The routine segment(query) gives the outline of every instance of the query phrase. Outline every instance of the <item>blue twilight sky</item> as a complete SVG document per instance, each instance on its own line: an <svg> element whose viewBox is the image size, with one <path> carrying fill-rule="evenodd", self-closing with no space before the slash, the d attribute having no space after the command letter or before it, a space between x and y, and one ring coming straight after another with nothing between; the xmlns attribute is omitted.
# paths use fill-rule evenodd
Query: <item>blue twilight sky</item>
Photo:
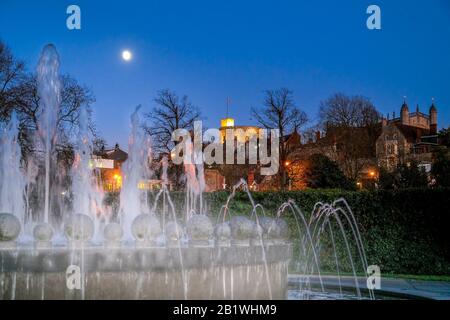
<svg viewBox="0 0 450 320"><path fill-rule="evenodd" d="M412 108L418 103L426 113L434 96L439 113L439 128L450 125L450 0L409 1L323 0L310 1L262 0L190 0L103 1L61 0L0 0L0 36L11 48L16 56L26 61L30 69L35 69L41 48L48 42L55 43L60 54L63 72L68 73L93 89L97 100L94 106L95 119L101 132L111 146L117 141L126 149L129 126L129 116L137 104L142 104L147 112L154 105L153 99L158 89L169 88L180 94L187 94L202 111L207 125L217 127L220 119L225 115L227 95L232 99L230 115L236 118L238 124L254 124L249 107L261 105L263 89L287 87L294 91L297 104L307 112L313 123L317 116L319 102L334 93L361 94L371 98L381 113L398 112L404 95ZM66 27L66 7L71 4L80 5L82 14L82 31L69 31ZM371 4L378 4L382 11L382 31L369 31L366 27L366 8ZM134 59L127 64L121 58L121 51L127 48L133 52Z"/></svg>

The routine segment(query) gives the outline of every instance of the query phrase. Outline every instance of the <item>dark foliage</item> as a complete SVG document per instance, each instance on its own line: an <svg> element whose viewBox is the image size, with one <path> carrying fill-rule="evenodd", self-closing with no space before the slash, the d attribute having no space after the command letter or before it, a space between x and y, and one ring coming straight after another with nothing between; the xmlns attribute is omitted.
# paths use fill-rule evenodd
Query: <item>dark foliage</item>
<svg viewBox="0 0 450 320"><path fill-rule="evenodd" d="M350 181L344 174L340 169L337 163L333 161L324 155L320 154L315 154L310 157L308 165L305 172L305 175L307 182L308 187L315 189L329 189L338 188L346 190L355 190L355 184Z"/></svg>
<svg viewBox="0 0 450 320"><path fill-rule="evenodd" d="M442 187L450 187L450 155L448 149L440 149L435 155L434 162L432 168L432 175L435 181L435 186Z"/></svg>
<svg viewBox="0 0 450 320"><path fill-rule="evenodd" d="M388 190L394 190L412 188L426 188L429 184L428 177L425 171L421 168L420 168L416 162L410 162L412 163L400 165L397 169L392 172L388 172L384 169L380 169L379 186L381 189Z"/></svg>

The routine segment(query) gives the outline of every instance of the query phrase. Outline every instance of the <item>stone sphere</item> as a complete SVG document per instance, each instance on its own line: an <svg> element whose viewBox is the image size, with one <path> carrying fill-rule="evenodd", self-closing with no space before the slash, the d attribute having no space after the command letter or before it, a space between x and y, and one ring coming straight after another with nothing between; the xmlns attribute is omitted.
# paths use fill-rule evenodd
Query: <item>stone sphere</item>
<svg viewBox="0 0 450 320"><path fill-rule="evenodd" d="M123 236L123 230L121 225L117 223L110 223L105 226L104 231L104 238L106 241L110 241L112 242L121 240Z"/></svg>
<svg viewBox="0 0 450 320"><path fill-rule="evenodd" d="M260 217L259 220L260 225L263 229L264 237L271 239L276 238L278 238L280 233L280 228L278 224L277 225L277 220L269 217Z"/></svg>
<svg viewBox="0 0 450 320"><path fill-rule="evenodd" d="M53 231L52 227L48 224L47 223L43 223L35 226L33 230L33 234L35 241L42 241L44 242L51 241L53 237Z"/></svg>
<svg viewBox="0 0 450 320"><path fill-rule="evenodd" d="M235 217L231 218L230 222L231 232L231 237L235 240L247 240L251 238L252 238L253 233L253 229L255 225L253 221L246 217L240 216Z"/></svg>
<svg viewBox="0 0 450 320"><path fill-rule="evenodd" d="M17 239L20 233L21 228L20 221L17 217L12 214L8 213L0 213L0 241L13 241Z"/></svg>
<svg viewBox="0 0 450 320"><path fill-rule="evenodd" d="M222 223L217 225L216 226L214 231L215 239L221 241L226 240L230 240L231 236L231 231L230 224L227 222Z"/></svg>
<svg viewBox="0 0 450 320"><path fill-rule="evenodd" d="M92 219L88 215L82 214L74 214L68 217L64 225L64 232L66 236L69 240L76 241L87 241L91 240L94 234L94 224Z"/></svg>
<svg viewBox="0 0 450 320"><path fill-rule="evenodd" d="M133 221L131 226L131 230L133 235L136 240L141 241L147 241L149 240L154 241L162 232L160 222L156 216L148 214L139 214Z"/></svg>
<svg viewBox="0 0 450 320"><path fill-rule="evenodd" d="M196 214L191 217L187 223L186 230L188 236L190 240L199 241L197 240L203 241L207 241L211 239L214 231L212 222L211 222L210 218L205 215Z"/></svg>
<svg viewBox="0 0 450 320"><path fill-rule="evenodd" d="M167 223L165 227L165 235L167 240L172 241L177 241L181 239L182 235L182 229L181 225L176 222L172 221L171 221Z"/></svg>

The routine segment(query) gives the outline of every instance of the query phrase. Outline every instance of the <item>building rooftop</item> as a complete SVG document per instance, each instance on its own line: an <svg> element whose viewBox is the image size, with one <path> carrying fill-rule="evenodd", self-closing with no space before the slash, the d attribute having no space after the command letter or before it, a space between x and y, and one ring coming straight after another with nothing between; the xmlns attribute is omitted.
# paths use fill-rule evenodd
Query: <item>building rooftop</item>
<svg viewBox="0 0 450 320"><path fill-rule="evenodd" d="M120 148L118 144L116 144L114 148L111 149L107 149L103 150L98 154L97 155L103 157L101 158L122 162L126 161L128 158L128 153L124 151Z"/></svg>

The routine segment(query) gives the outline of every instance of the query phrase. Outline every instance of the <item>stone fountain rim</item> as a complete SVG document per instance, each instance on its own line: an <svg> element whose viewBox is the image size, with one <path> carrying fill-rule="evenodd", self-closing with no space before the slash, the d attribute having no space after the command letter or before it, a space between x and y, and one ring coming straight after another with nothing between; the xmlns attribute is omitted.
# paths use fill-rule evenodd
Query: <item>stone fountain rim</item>
<svg viewBox="0 0 450 320"><path fill-rule="evenodd" d="M260 265L264 264L262 246L215 246L151 247L117 247L107 248L99 246L72 249L68 247L57 246L52 248L19 247L15 249L0 249L0 263L3 267L3 272L65 272L69 265L84 261L85 269L92 272L154 271L180 270L182 265L186 269L200 269L205 268ZM264 245L266 260L268 264L283 262L289 262L292 255L292 245L288 244ZM182 256L182 264L180 260L180 251Z"/></svg>

